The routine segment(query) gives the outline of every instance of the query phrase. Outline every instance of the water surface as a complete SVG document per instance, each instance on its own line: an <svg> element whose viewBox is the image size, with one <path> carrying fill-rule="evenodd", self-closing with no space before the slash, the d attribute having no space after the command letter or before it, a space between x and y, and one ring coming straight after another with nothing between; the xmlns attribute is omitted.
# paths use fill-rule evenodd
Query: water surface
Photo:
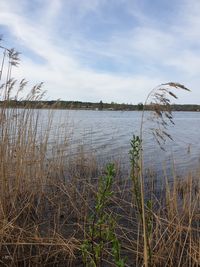
<svg viewBox="0 0 200 267"><path fill-rule="evenodd" d="M81 148L86 153L94 153L100 161L115 160L120 160L124 166L129 166L129 159L130 141L133 135L139 134L142 112L132 111L106 111L72 110L55 110L54 112L52 127L52 137L57 134L61 137L58 140L61 146L67 131L67 137L68 147L66 151L66 155L78 154ZM180 172L191 170L199 164L200 150L200 112L173 112L175 125L167 128L174 141L168 140L165 145L166 152L162 151L156 142L149 129L154 126L150 118L150 113L146 111L143 138L145 167L152 166L159 170L164 166L171 167L173 161L177 170ZM41 110L43 121L47 120L48 110Z"/></svg>

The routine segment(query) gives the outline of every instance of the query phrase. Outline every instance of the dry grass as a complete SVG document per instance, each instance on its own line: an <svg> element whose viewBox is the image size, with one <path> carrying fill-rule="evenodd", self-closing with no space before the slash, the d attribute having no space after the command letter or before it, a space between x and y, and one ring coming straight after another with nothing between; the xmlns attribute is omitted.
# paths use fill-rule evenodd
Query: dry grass
<svg viewBox="0 0 200 267"><path fill-rule="evenodd" d="M2 109L1 112L7 112L5 121L1 123L1 142L0 147L1 159L0 180L1 184L0 207L0 229L1 233L0 252L0 261L2 266L78 266L82 264L80 246L84 236L84 232L87 227L85 223L88 216L92 211L96 194L99 171L95 159L86 157L83 152L72 161L67 163L63 153L54 154L55 157L48 161L48 136L50 125L38 141L37 129L38 113L27 108L16 115L17 110L13 109L8 111ZM200 262L200 208L199 203L200 189L197 177L190 176L184 180L174 181L173 185L168 183L168 178L165 178L166 182L163 186L163 193L162 198L157 199L153 186L150 191L146 192L154 205L150 211L145 205L145 213L150 215L153 228L150 239L150 246L152 250L151 266L199 266ZM117 214L117 233L122 246L122 254L128 256L127 266L143 266L143 232L140 221L133 202L129 178L120 177L120 171L115 178L113 188L114 194L112 198L112 202L107 208L107 213ZM103 266L114 266L113 262L106 263L109 259L109 250L105 255L105 261Z"/></svg>
<svg viewBox="0 0 200 267"><path fill-rule="evenodd" d="M82 152L72 160L67 161L64 152L59 143L49 159L48 145L52 119L51 114L46 128L41 131L39 121L40 114L35 110L30 109L28 105L22 111L15 108L7 108L7 104L11 96L16 82L11 79L11 66L9 66L7 80L1 87L1 97L4 101L0 108L0 191L0 266L83 266L80 249L87 227L87 217L93 212L98 183L98 177L103 173L98 168L95 158L87 156ZM144 202L144 215L149 221L151 229L148 241L151 249L151 259L147 262L148 266L200 266L200 196L199 173L194 176L190 175L178 181L174 173L174 184L169 184L167 176L163 174L163 188L159 188L162 193L158 198L153 183L153 177L148 177L152 182L152 186L143 192ZM144 232L136 206L132 199L131 178L122 177L118 166L118 170L113 187L113 194L111 202L106 209L107 214L116 214L117 222L116 233L122 247L122 255L127 257L126 266L144 266ZM40 99L42 95L41 84L31 89L33 90L25 97L32 100ZM111 260L109 247L104 253L103 266L115 266ZM15 96L20 99L20 94L24 89L26 82L22 80ZM145 201L147 195L153 205L150 209ZM55 136L55 141L59 140L59 136Z"/></svg>

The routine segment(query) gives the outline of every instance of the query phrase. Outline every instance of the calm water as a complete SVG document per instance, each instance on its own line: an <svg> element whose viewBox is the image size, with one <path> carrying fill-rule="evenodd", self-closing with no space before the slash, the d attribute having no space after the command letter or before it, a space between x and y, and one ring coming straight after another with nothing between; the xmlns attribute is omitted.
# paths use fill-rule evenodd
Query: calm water
<svg viewBox="0 0 200 267"><path fill-rule="evenodd" d="M128 153L130 149L130 140L134 134L138 134L140 126L142 113L134 111L94 111L80 110L76 111L62 110L55 110L52 127L52 139L59 134L59 142L62 148L62 142L66 141L64 139L65 131L67 131L67 139L68 147L66 150L66 155L75 154L82 149L86 153L95 153L99 160L103 161L120 159L124 166L128 166L129 158ZM174 118L175 126L170 126L168 131L175 141L167 141L165 146L166 152L162 151L157 144L149 130L153 125L151 120L146 120L145 124L144 139L144 151L145 167L152 166L159 170L163 164L169 168L174 160L176 169L180 172L184 172L187 170L191 170L199 164L200 152L200 112L174 112ZM47 118L48 110L42 110L43 125ZM150 118L150 113L146 113L146 117ZM55 142L52 141L51 145L54 146Z"/></svg>

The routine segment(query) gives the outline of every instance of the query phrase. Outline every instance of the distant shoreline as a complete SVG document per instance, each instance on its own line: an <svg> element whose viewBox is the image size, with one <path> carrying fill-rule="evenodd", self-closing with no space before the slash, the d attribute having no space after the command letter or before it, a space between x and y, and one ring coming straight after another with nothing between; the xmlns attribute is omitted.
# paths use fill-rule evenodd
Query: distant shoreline
<svg viewBox="0 0 200 267"><path fill-rule="evenodd" d="M89 102L73 101L54 101L56 100L48 101L24 101L8 100L10 101L6 101L6 106L12 108L24 108L26 107L38 109L57 109L78 110L86 110L107 111L142 111L144 107L142 103L136 104L138 105L128 104L120 104L112 102L110 103L104 103L101 101L98 103ZM199 112L200 110L200 105L194 104L171 104L170 107L172 111L188 111ZM152 110L152 105L146 105L144 110ZM5 102L1 101L0 102L0 107L3 107L5 104Z"/></svg>

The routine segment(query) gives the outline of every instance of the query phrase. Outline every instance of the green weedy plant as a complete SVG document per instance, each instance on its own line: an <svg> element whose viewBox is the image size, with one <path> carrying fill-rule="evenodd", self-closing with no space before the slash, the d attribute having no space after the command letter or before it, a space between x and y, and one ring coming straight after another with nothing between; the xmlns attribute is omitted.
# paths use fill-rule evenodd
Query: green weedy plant
<svg viewBox="0 0 200 267"><path fill-rule="evenodd" d="M97 194L96 198L96 202L93 214L88 218L89 229L85 234L85 239L81 247L82 256L85 266L92 267L98 267L103 266L103 259L105 259L105 253L106 249L110 248L112 256L114 262L117 267L125 267L125 260L121 256L121 245L119 240L115 232L116 226L116 219L113 215L106 212L106 208L110 201L113 194L112 188L113 180L115 172L114 164L108 164L106 170L106 175L101 177L99 181L99 185Z"/></svg>
<svg viewBox="0 0 200 267"><path fill-rule="evenodd" d="M148 261L151 262L152 253L151 250L150 243L149 241L151 236L152 230L152 217L151 213L152 209L152 204L151 200L147 200L147 204L148 212L145 213L145 218L143 218L142 207L142 199L143 195L141 193L141 182L140 177L141 165L141 161L142 141L139 136L133 135L133 137L131 140L130 145L131 143L131 148L129 152L130 156L131 170L132 190L133 194L133 204L135 204L138 214L139 218L143 225L145 223L146 232L147 238L146 242L147 242L148 257Z"/></svg>
<svg viewBox="0 0 200 267"><path fill-rule="evenodd" d="M139 214L141 214L141 201L140 182L139 176L140 166L139 162L140 158L140 152L142 148L142 141L139 136L137 136L133 135L133 137L131 140L130 145L131 143L131 148L129 152L130 156L131 168L131 178L133 185L132 189L133 191L133 203L135 203L137 207Z"/></svg>

